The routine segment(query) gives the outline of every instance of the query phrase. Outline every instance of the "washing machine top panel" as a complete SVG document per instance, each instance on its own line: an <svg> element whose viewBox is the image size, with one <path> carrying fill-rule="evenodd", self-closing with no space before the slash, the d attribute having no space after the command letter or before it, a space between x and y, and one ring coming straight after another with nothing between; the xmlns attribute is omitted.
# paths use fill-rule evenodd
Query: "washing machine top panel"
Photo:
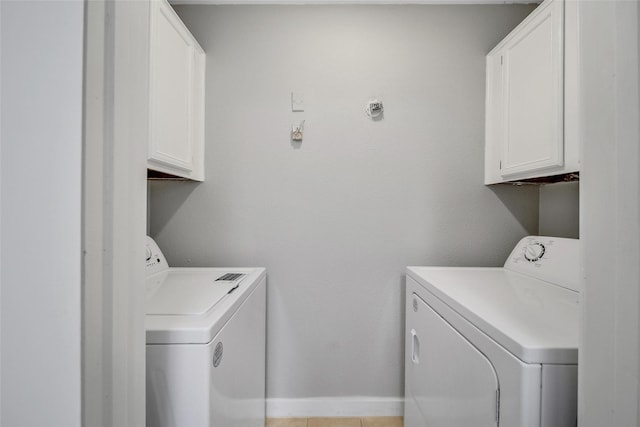
<svg viewBox="0 0 640 427"><path fill-rule="evenodd" d="M439 299L499 344L526 363L547 363L570 364L577 363L578 345L579 293L520 273L501 268L414 267L407 267L407 274L434 296Z"/></svg>
<svg viewBox="0 0 640 427"><path fill-rule="evenodd" d="M266 277L265 268L164 268L160 272L146 276L146 315L145 320L147 344L208 344L251 293ZM238 277L232 277L228 275L241 275Z"/></svg>
<svg viewBox="0 0 640 427"><path fill-rule="evenodd" d="M219 280L226 274L217 270L193 269L178 271L171 269L149 279L146 287L147 291L146 312L151 315L202 315L212 308L221 300L235 290L246 275L242 273L235 281Z"/></svg>

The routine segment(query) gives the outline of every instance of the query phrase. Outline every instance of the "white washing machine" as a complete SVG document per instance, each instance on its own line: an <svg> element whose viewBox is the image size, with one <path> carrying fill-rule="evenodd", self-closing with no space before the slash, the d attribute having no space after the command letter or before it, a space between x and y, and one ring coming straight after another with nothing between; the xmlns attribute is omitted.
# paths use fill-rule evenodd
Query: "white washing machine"
<svg viewBox="0 0 640 427"><path fill-rule="evenodd" d="M265 370L266 272L264 268L170 268L158 246L151 238L147 238L146 258L146 402L147 426L198 427L265 427Z"/></svg>
<svg viewBox="0 0 640 427"><path fill-rule="evenodd" d="M496 427L575 427L577 423L577 381L579 298L580 293L578 240L532 236L521 240L501 268L408 267L406 293L405 372L405 427Z"/></svg>

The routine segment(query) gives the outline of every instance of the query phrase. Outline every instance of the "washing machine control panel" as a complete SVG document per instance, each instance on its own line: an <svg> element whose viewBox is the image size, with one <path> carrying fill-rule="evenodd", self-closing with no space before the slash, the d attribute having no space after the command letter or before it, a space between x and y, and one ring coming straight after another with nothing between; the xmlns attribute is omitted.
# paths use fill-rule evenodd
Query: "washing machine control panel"
<svg viewBox="0 0 640 427"><path fill-rule="evenodd" d="M527 236L518 243L505 263L503 268L532 276L553 283L567 283L571 289L580 290L581 283L579 276L579 239L574 239L543 236Z"/></svg>
<svg viewBox="0 0 640 427"><path fill-rule="evenodd" d="M148 268L152 268L160 264L161 262L161 254L155 253L149 245L147 245L146 248L146 267Z"/></svg>
<svg viewBox="0 0 640 427"><path fill-rule="evenodd" d="M519 242L512 252L507 264L516 265L522 265L522 268L550 268L546 264L554 261L548 261L554 257L549 258L550 253L554 253L554 247L556 238L535 236L528 236Z"/></svg>
<svg viewBox="0 0 640 427"><path fill-rule="evenodd" d="M162 270L168 268L167 262L159 247L153 239L147 236L145 251L145 263L146 271L147 275L153 274Z"/></svg>
<svg viewBox="0 0 640 427"><path fill-rule="evenodd" d="M531 262L536 262L540 261L543 257L546 251L546 247L542 242L538 241L533 241L527 244L523 249L523 256L526 261Z"/></svg>

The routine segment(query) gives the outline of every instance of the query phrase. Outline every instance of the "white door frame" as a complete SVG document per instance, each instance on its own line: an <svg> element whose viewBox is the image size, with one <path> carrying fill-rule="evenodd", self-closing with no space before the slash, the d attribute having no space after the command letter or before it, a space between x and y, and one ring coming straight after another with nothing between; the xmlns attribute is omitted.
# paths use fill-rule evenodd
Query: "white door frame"
<svg viewBox="0 0 640 427"><path fill-rule="evenodd" d="M83 388L83 419L85 425L144 426L144 310L142 282L144 276L142 259L146 205L145 156L148 103L148 22L149 0L135 1L92 0L87 2L87 44L86 99L84 203ZM581 60L581 122L583 170L581 175L581 234L585 283L581 340L579 413L581 426L637 425L640 394L637 378L640 371L640 334L639 212L640 200L638 138L638 23L640 19L637 2L629 0L581 2L580 22Z"/></svg>
<svg viewBox="0 0 640 427"><path fill-rule="evenodd" d="M149 0L124 1L108 0L86 0L85 63L85 122L83 170L83 239L82 424L88 426L145 426L144 264L144 241L146 226L146 153L148 129L148 61L149 39Z"/></svg>
<svg viewBox="0 0 640 427"><path fill-rule="evenodd" d="M640 8L636 0L590 0L580 2L581 118L582 152L580 230L585 288L582 304L583 308L579 363L579 426L586 427L639 425L640 329L640 177L639 118L640 114L639 37Z"/></svg>

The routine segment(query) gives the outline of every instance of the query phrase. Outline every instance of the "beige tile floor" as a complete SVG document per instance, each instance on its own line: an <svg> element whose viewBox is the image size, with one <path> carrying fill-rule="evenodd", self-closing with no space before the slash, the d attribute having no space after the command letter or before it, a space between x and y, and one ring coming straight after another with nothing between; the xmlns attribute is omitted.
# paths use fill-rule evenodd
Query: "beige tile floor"
<svg viewBox="0 0 640 427"><path fill-rule="evenodd" d="M350 417L324 418L269 418L266 423L266 427L403 427L403 417L364 417L360 418Z"/></svg>

